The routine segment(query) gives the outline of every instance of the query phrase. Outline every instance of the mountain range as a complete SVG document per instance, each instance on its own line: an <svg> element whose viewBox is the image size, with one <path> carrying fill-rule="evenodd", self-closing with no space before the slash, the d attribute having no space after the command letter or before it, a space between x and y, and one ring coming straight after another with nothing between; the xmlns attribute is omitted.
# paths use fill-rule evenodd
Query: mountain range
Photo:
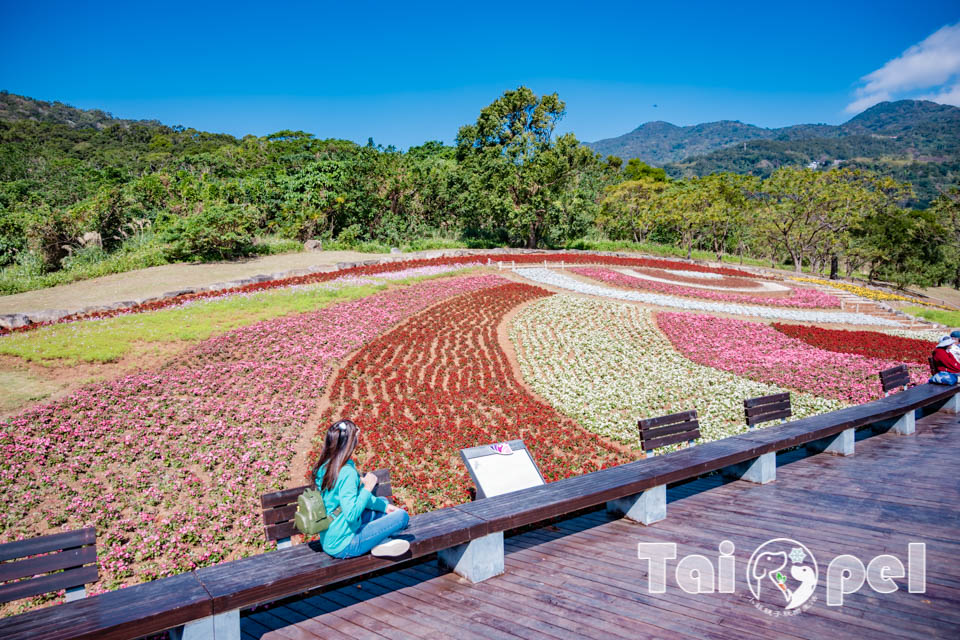
<svg viewBox="0 0 960 640"><path fill-rule="evenodd" d="M840 125L802 124L779 128L764 128L735 121L721 121L688 126L678 126L662 121L648 122L621 136L584 144L598 153L617 156L625 160L636 158L654 166L663 167L671 177L703 176L720 170L765 177L781 166L808 166L812 168L844 166L869 170L913 183L917 195L915 205L924 206L942 189L960 180L960 108L927 101L902 100L877 104Z"/></svg>

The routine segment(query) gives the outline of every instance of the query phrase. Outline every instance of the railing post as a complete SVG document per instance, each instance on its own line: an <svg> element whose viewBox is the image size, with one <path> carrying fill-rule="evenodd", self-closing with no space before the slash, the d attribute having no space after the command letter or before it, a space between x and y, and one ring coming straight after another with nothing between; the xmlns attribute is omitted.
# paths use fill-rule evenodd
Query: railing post
<svg viewBox="0 0 960 640"><path fill-rule="evenodd" d="M756 458L721 469L721 474L726 477L742 480L758 484L766 484L775 481L776 477L776 452L768 452Z"/></svg>
<svg viewBox="0 0 960 640"><path fill-rule="evenodd" d="M633 521L646 525L666 519L666 485L658 485L642 492L607 502L606 507L607 512L614 515L621 515Z"/></svg>
<svg viewBox="0 0 960 640"><path fill-rule="evenodd" d="M832 436L807 443L807 450L817 453L822 452L845 456L849 456L854 454L855 444L855 429L850 428Z"/></svg>
<svg viewBox="0 0 960 640"><path fill-rule="evenodd" d="M490 578L504 573L505 569L504 556L503 532L499 531L473 540L467 543L439 551L438 560L441 567L448 569L474 583L478 583Z"/></svg>
<svg viewBox="0 0 960 640"><path fill-rule="evenodd" d="M241 640L240 623L240 610L236 609L231 611L192 621L181 627L170 630L171 637L175 640Z"/></svg>

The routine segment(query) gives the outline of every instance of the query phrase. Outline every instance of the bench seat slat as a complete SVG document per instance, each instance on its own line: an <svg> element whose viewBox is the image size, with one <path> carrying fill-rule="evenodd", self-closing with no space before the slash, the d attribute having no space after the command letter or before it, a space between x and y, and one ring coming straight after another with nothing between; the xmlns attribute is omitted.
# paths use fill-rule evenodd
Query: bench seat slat
<svg viewBox="0 0 960 640"><path fill-rule="evenodd" d="M788 407L787 409L770 413L762 414L748 417L746 420L748 426L752 426L756 424L773 420L788 418L792 416L792 410Z"/></svg>
<svg viewBox="0 0 960 640"><path fill-rule="evenodd" d="M748 399L744 401L744 406L748 409L757 406L781 402L790 400L790 393L788 392L775 394Z"/></svg>
<svg viewBox="0 0 960 640"><path fill-rule="evenodd" d="M698 431L700 424L696 421L687 421L681 423L656 427L640 431L642 440L653 439L663 437L677 433Z"/></svg>
<svg viewBox="0 0 960 640"><path fill-rule="evenodd" d="M87 546L17 561L0 564L0 583L21 578L77 567L96 562L97 554L95 546Z"/></svg>
<svg viewBox="0 0 960 640"><path fill-rule="evenodd" d="M292 520L297 509L296 503L263 511L264 525L271 525L287 521Z"/></svg>
<svg viewBox="0 0 960 640"><path fill-rule="evenodd" d="M190 572L37 610L24 614L0 619L0 636L6 640L127 640L151 634L212 615L209 596L197 580L195 572Z"/></svg>
<svg viewBox="0 0 960 640"><path fill-rule="evenodd" d="M302 592L319 586L333 583L396 564L395 560L374 557L368 554L358 558L335 559L325 553L316 542L312 542L199 570L195 573L213 599L214 613L223 612ZM412 517L408 528L396 535L410 539L411 544L410 557L418 557L474 539L490 532L489 525L481 519L452 508L446 508Z"/></svg>
<svg viewBox="0 0 960 640"><path fill-rule="evenodd" d="M789 400L761 405L755 405L751 407L745 407L745 416L748 417L758 416L763 414L776 412L784 409L788 409L792 406L790 400Z"/></svg>
<svg viewBox="0 0 960 640"><path fill-rule="evenodd" d="M640 429L643 430L662 425L672 424L677 422L692 421L696 420L696 411L686 411L658 417L641 419L639 422Z"/></svg>
<svg viewBox="0 0 960 640"><path fill-rule="evenodd" d="M94 582L98 579L98 565L87 565L31 579L14 582L0 586L0 602L7 602Z"/></svg>
<svg viewBox="0 0 960 640"><path fill-rule="evenodd" d="M699 429L692 431L688 431L654 439L645 439L641 441L642 447L644 451L650 451L660 447L666 446L677 443L698 439L700 435Z"/></svg>
<svg viewBox="0 0 960 640"><path fill-rule="evenodd" d="M882 385L883 391L885 392L889 391L903 387L908 386L910 381L909 378L905 378L892 381L886 384Z"/></svg>
<svg viewBox="0 0 960 640"><path fill-rule="evenodd" d="M95 545L96 535L94 526L58 534L52 534L15 542L0 544L0 563L15 559L88 545Z"/></svg>

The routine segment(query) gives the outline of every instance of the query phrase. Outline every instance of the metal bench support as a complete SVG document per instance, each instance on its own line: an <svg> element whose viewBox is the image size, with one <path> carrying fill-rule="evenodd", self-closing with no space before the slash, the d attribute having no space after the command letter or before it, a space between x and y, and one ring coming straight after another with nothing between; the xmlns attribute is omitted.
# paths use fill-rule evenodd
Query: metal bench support
<svg viewBox="0 0 960 640"><path fill-rule="evenodd" d="M633 521L646 525L666 519L666 485L659 485L638 493L615 500L606 503L606 509L609 513L623 516Z"/></svg>
<svg viewBox="0 0 960 640"><path fill-rule="evenodd" d="M86 589L85 585L81 585L75 587L67 588L65 592L65 601L70 602L82 599L86 597Z"/></svg>
<svg viewBox="0 0 960 640"><path fill-rule="evenodd" d="M170 630L173 640L241 640L240 623L240 609L230 611L193 621L179 628Z"/></svg>
<svg viewBox="0 0 960 640"><path fill-rule="evenodd" d="M721 470L723 476L742 480L758 484L766 484L775 481L776 477L776 452L769 452L751 460L726 467Z"/></svg>
<svg viewBox="0 0 960 640"><path fill-rule="evenodd" d="M812 452L824 452L844 456L849 456L854 455L855 429L850 428L843 431L833 436L814 441L807 444L807 449Z"/></svg>
<svg viewBox="0 0 960 640"><path fill-rule="evenodd" d="M441 567L448 569L474 583L481 582L495 576L503 574L505 570L504 557L504 536L502 530L473 540L467 543L439 551L438 560Z"/></svg>

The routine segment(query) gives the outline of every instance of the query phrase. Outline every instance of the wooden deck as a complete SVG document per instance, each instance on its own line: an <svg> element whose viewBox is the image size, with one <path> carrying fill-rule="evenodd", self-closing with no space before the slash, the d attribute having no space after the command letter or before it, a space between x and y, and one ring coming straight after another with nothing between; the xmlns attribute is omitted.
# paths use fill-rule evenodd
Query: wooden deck
<svg viewBox="0 0 960 640"><path fill-rule="evenodd" d="M902 638L960 637L960 423L954 414L938 413L917 421L916 436L859 433L854 457L806 456L798 451L778 455L777 482L761 486L740 482L722 483L717 475L668 490L668 519L648 527L610 518L602 510L506 538L506 574L475 585L440 569L429 559L360 582L279 603L244 614L241 624L243 637L279 640L322 638L679 638ZM772 617L754 606L745 578L745 566L754 548L776 536L792 538L806 545L818 559L820 580L812 607L794 617ZM853 554L866 564L877 554L892 554L906 563L909 542L926 542L926 593L907 593L906 578L898 579L899 591L879 595L865 584L858 593L846 596L842 608L825 605L826 566L836 555ZM716 565L719 542L730 539L736 546L736 593L691 594L681 591L674 578L675 560L668 562L666 594L648 594L646 562L637 559L637 542L676 542L679 556L701 553Z"/></svg>

